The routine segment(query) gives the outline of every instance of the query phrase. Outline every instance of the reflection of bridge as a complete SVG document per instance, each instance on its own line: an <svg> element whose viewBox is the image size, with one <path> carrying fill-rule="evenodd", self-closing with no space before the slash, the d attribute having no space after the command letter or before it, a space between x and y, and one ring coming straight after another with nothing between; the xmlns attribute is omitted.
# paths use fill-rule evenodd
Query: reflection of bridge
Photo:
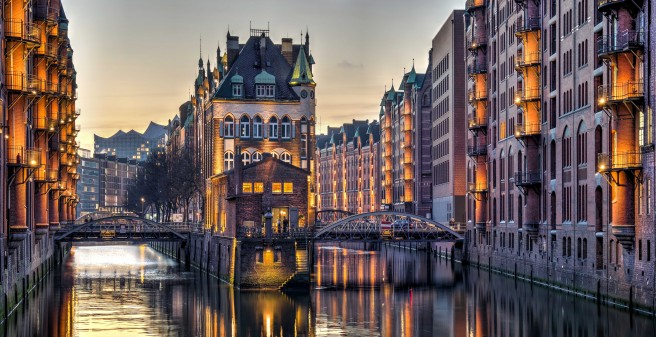
<svg viewBox="0 0 656 337"><path fill-rule="evenodd" d="M435 242L460 242L464 239L455 229L420 216L404 213L381 211L376 212L351 215L342 212L342 217L329 224L323 225L315 232L313 237L315 241L378 241L393 240ZM340 214L334 213L329 217L336 217Z"/></svg>
<svg viewBox="0 0 656 337"><path fill-rule="evenodd" d="M186 242L188 233L196 229L188 224L164 224L134 216L123 215L106 217L78 224L73 224L65 226L55 235L55 240L59 242L114 242L121 241L140 242L163 241L175 241Z"/></svg>

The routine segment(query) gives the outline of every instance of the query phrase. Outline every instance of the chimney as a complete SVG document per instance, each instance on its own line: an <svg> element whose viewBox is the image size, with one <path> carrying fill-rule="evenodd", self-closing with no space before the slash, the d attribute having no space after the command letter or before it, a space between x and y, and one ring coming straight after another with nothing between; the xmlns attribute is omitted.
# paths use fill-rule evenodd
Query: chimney
<svg viewBox="0 0 656 337"><path fill-rule="evenodd" d="M239 53L239 37L237 36L229 36L227 42L228 69L230 69L231 68Z"/></svg>
<svg viewBox="0 0 656 337"><path fill-rule="evenodd" d="M285 58L289 65L293 65L293 49L292 45L293 41L292 38L283 38L282 41L282 54L284 58Z"/></svg>
<svg viewBox="0 0 656 337"><path fill-rule="evenodd" d="M265 33L262 33L260 39L260 65L262 69L265 69L267 65L266 64L266 46L267 42L266 41L266 37Z"/></svg>

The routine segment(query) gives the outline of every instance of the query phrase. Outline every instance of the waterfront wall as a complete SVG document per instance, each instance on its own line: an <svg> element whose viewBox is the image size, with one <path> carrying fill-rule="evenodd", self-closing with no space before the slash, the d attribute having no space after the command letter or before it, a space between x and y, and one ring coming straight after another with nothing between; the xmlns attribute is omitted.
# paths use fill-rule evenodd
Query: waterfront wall
<svg viewBox="0 0 656 337"><path fill-rule="evenodd" d="M309 287L309 277L306 266L299 265L308 263L306 258L298 258L307 253L306 247L297 245L295 240L291 239L268 240L262 239L248 239L238 240L234 238L217 236L206 234L190 234L186 246L182 247L177 242L157 242L151 243L151 247L177 260L191 268L196 268L241 289L275 290L292 284L296 287Z"/></svg>
<svg viewBox="0 0 656 337"><path fill-rule="evenodd" d="M656 313L656 297L652 280L646 279L643 271L629 267L635 252L623 251L619 254L622 264L602 263L598 269L595 265L595 258L585 259L580 259L575 256L559 256L559 244L549 248L546 245L540 248L536 247L531 251L529 246L527 251L510 249L494 245L478 244L469 240L465 245L465 254L463 262L472 266L487 269L538 284L583 296L603 303L633 309L647 313Z"/></svg>

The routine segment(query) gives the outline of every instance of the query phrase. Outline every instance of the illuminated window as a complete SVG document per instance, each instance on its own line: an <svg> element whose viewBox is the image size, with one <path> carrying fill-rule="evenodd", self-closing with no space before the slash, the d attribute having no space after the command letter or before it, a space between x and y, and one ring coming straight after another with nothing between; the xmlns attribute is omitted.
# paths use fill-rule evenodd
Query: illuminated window
<svg viewBox="0 0 656 337"><path fill-rule="evenodd" d="M282 183L277 182L279 183L274 182L273 184L272 182L272 193L275 194L282 194Z"/></svg>
<svg viewBox="0 0 656 337"><path fill-rule="evenodd" d="M254 185L254 193L263 193L264 191L264 183L262 182L255 182Z"/></svg>
<svg viewBox="0 0 656 337"><path fill-rule="evenodd" d="M245 193L253 193L253 184L250 182L244 182L242 185L242 192Z"/></svg>
<svg viewBox="0 0 656 337"><path fill-rule="evenodd" d="M285 182L284 185L284 193L289 194L293 193L293 183L291 182Z"/></svg>

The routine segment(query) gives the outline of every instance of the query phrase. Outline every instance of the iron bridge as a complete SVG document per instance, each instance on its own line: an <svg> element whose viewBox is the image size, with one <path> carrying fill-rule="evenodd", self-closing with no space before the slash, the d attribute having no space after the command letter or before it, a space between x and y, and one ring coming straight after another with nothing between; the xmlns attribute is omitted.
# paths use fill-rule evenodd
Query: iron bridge
<svg viewBox="0 0 656 337"><path fill-rule="evenodd" d="M404 213L384 211L366 213L347 216L317 230L314 236L314 241L391 241L396 240L430 242L460 242L464 240L463 236L451 227L420 216Z"/></svg>
<svg viewBox="0 0 656 337"><path fill-rule="evenodd" d="M64 242L123 242L127 241L134 242L167 241L173 241L186 242L187 238L187 233L193 229L189 224L164 224L138 217L132 216L110 216L78 224L73 224L65 226L55 234L55 241Z"/></svg>

